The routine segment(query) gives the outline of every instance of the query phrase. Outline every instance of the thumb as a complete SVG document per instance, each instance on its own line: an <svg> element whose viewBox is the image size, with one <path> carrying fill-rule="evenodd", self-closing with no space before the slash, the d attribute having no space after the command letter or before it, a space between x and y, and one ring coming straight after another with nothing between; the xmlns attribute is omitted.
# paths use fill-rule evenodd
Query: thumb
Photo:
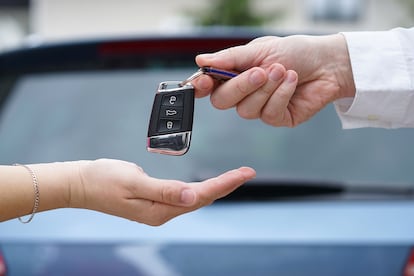
<svg viewBox="0 0 414 276"><path fill-rule="evenodd" d="M228 48L214 53L210 53L197 55L195 59L198 66L202 67L207 66L217 67L218 68L228 70L243 71L249 68L256 66L257 55L257 50L251 45L247 44L245 45L237 46Z"/></svg>

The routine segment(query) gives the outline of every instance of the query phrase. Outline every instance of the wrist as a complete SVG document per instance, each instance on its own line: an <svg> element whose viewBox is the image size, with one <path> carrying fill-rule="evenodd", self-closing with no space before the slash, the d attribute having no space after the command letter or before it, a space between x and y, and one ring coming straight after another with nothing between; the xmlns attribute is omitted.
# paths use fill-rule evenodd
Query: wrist
<svg viewBox="0 0 414 276"><path fill-rule="evenodd" d="M335 63L335 74L339 87L339 91L337 97L337 99L341 98L354 97L356 90L353 75L352 68L349 54L345 37L339 33L331 36L332 42L332 46L331 48L333 51Z"/></svg>
<svg viewBox="0 0 414 276"><path fill-rule="evenodd" d="M66 166L67 173L66 186L64 193L65 199L65 207L70 208L86 208L85 191L84 182L82 178L82 169L87 165L89 161L74 161L70 162L65 162Z"/></svg>
<svg viewBox="0 0 414 276"><path fill-rule="evenodd" d="M53 209L64 208L68 207L68 188L70 187L70 183L72 175L71 162L56 162L52 163L45 163L35 164L29 165L36 175L38 182L40 195L39 206L39 211L44 211Z"/></svg>

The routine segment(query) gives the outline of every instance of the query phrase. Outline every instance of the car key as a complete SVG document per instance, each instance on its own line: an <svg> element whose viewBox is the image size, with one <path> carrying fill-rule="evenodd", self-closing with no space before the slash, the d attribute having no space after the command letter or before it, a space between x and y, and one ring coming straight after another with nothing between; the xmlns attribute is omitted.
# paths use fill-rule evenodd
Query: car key
<svg viewBox="0 0 414 276"><path fill-rule="evenodd" d="M149 152L153 152L172 155L182 155L188 151L190 143L193 119L194 101L194 89L192 85L188 84L182 86L180 81L168 81L160 83L154 99L148 130L147 149Z"/></svg>
<svg viewBox="0 0 414 276"><path fill-rule="evenodd" d="M183 155L189 150L191 139L193 121L194 105L194 88L190 82L203 74L207 74L217 79L226 80L236 76L238 74L210 67L203 67L184 81L166 81L159 84L154 100L148 128L147 143L147 150L150 152L172 155Z"/></svg>

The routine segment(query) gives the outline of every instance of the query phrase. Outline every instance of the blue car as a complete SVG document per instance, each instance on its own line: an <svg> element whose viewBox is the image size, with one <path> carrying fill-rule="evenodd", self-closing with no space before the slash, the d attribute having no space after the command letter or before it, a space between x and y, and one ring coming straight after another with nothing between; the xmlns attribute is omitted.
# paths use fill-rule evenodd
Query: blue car
<svg viewBox="0 0 414 276"><path fill-rule="evenodd" d="M172 156L148 152L146 140L153 99L160 81L183 81L198 69L194 61L196 55L246 43L264 33L229 31L201 31L192 34L176 36L149 36L39 44L0 53L0 164L33 163L104 158L121 159L137 163L152 177L199 181L240 166L250 166L256 169L257 177L226 197L205 208L178 217L159 227L152 227L94 211L74 209L62 209L38 213L30 224L12 220L0 223L0 275L293 275L414 275L414 138L414 129L387 130L371 129L342 130L333 106L329 106L309 121L295 128L274 128L256 120L244 120L233 110L215 110L207 97L195 100L191 148L184 156Z"/></svg>

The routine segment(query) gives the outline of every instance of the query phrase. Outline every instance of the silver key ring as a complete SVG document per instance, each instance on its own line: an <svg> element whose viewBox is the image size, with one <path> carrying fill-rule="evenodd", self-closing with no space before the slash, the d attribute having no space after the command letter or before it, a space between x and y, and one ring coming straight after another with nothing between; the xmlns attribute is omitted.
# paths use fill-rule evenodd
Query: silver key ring
<svg viewBox="0 0 414 276"><path fill-rule="evenodd" d="M214 78L221 80L227 80L237 76L239 74L232 72L223 70L211 67L201 67L201 68L185 80L180 83L179 85L180 87L184 86L200 76L204 74L212 76Z"/></svg>
<svg viewBox="0 0 414 276"><path fill-rule="evenodd" d="M179 84L180 87L184 86L205 73L203 71L201 67L200 69Z"/></svg>

